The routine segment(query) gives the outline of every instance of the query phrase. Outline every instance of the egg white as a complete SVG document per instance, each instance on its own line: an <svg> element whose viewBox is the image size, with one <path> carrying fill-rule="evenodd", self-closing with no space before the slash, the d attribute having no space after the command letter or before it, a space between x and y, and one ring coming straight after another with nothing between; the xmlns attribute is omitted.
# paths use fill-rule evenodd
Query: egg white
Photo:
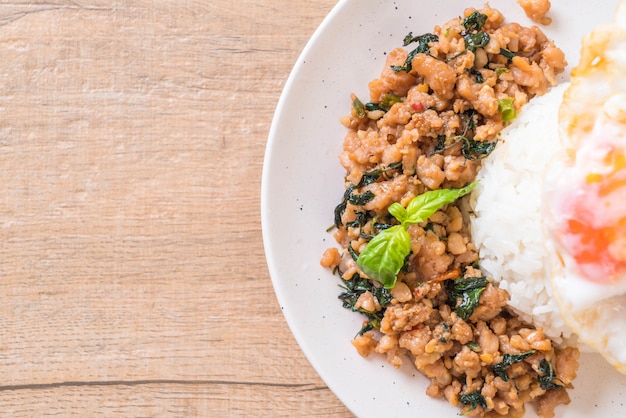
<svg viewBox="0 0 626 418"><path fill-rule="evenodd" d="M578 199L593 199L585 195L583 189L576 189L576 185L584 184L589 173L603 174L609 169L603 161L609 150L621 150L626 156L626 0L618 6L614 22L594 29L583 41L580 64L572 71L571 86L566 90L559 112L560 138L564 147L563 152L554 163L545 181L544 192L544 220L546 227L546 246L551 258L550 277L554 297L565 322L579 337L581 341L600 353L619 371L626 374L626 273L605 283L589 279L591 275L603 273L581 267L563 243L566 238L560 235L565 221L562 215L573 195ZM592 205L594 213L592 217L606 223L616 222L626 216L626 186L614 192L599 205Z"/></svg>

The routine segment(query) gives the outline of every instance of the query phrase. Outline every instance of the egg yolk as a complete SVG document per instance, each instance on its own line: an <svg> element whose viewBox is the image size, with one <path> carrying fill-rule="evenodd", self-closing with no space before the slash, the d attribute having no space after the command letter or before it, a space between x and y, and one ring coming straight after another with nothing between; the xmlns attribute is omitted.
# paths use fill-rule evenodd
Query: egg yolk
<svg viewBox="0 0 626 418"><path fill-rule="evenodd" d="M603 162L607 170L602 173L593 172L587 175L584 183L579 185L577 192L568 199L560 241L564 248L575 261L584 277L593 282L610 284L617 281L626 274L626 213L621 217L605 220L600 218L598 208L602 205L609 207L617 192L626 190L626 157L622 152L610 151Z"/></svg>

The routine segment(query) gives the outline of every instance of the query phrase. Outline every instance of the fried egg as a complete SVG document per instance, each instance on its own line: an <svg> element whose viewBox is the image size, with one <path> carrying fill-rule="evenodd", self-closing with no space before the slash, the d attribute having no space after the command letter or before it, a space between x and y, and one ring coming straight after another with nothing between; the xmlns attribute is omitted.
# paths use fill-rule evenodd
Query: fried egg
<svg viewBox="0 0 626 418"><path fill-rule="evenodd" d="M544 183L543 207L547 246L551 255L550 278L554 296L564 320L581 341L604 356L619 372L626 373L626 0L617 7L614 23L598 26L583 40L580 63L572 72L571 85L565 92L559 112L559 132L564 150L551 166Z"/></svg>

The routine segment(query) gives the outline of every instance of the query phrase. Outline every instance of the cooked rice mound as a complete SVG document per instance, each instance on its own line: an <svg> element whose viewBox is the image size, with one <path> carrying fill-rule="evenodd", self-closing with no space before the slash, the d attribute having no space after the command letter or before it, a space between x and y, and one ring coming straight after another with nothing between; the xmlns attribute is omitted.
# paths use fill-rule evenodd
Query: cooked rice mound
<svg viewBox="0 0 626 418"><path fill-rule="evenodd" d="M549 260L544 244L544 234L541 218L541 198L544 175L553 157L561 148L558 133L558 109L567 84L560 84L545 95L536 98L525 106L515 122L501 132L501 141L489 158L485 159L477 177L479 183L470 198L472 238L479 251L481 268L491 276L511 297L509 304L523 319L543 329L546 334L557 342L573 339L571 331L565 325L554 300L548 277Z"/></svg>

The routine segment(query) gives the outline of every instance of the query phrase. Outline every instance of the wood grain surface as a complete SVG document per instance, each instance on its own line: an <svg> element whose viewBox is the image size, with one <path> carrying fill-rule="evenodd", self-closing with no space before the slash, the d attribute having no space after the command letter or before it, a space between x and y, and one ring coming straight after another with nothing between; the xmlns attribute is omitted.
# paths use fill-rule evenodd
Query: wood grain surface
<svg viewBox="0 0 626 418"><path fill-rule="evenodd" d="M290 333L274 295L263 252L260 221L260 178L267 135L276 102L296 58L317 26L336 3L332 0L218 0L192 1L17 0L0 3L0 190L0 417L62 416L179 417L262 416L352 416L312 369Z"/></svg>

